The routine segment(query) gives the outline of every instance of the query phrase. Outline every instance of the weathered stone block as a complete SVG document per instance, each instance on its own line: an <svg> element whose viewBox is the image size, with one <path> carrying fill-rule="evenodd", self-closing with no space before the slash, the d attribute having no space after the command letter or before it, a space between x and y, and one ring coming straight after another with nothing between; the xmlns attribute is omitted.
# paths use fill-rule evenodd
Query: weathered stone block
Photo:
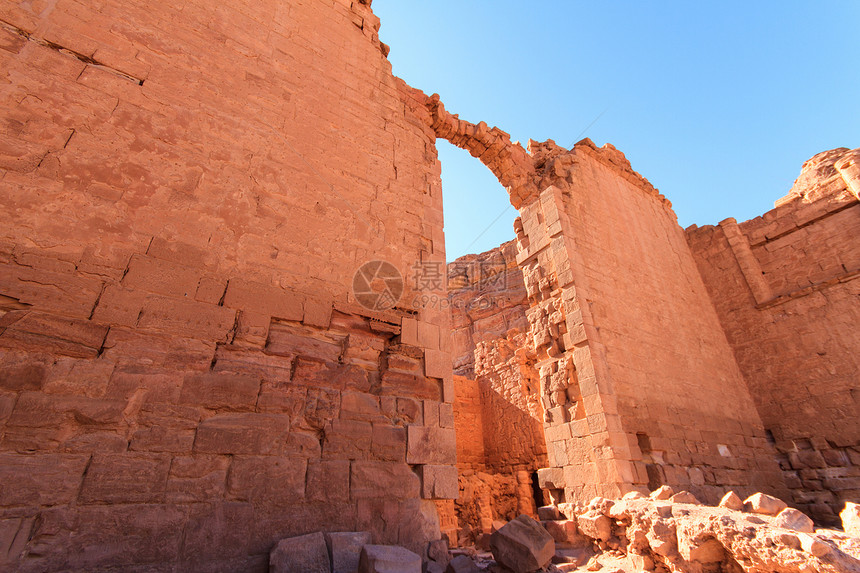
<svg viewBox="0 0 860 573"><path fill-rule="evenodd" d="M192 268L164 260L142 255L134 255L130 262L126 273L122 281L123 286L129 289L145 291L169 296L182 297L192 297L196 294L200 276L199 271Z"/></svg>
<svg viewBox="0 0 860 573"><path fill-rule="evenodd" d="M176 334L187 337L220 342L225 342L229 333L235 324L235 310L215 305L202 303L192 300L176 298L170 298L158 295L148 295L144 302L138 322L139 328L166 333Z"/></svg>
<svg viewBox="0 0 860 573"><path fill-rule="evenodd" d="M0 455L0 506L42 506L66 504L74 500L80 487L88 457L84 455L66 455L45 453L30 455L22 455L6 453Z"/></svg>
<svg viewBox="0 0 860 573"><path fill-rule="evenodd" d="M80 500L84 503L158 503L164 501L170 462L170 456L126 453L128 454L110 454L94 456L86 475L80 495Z"/></svg>
<svg viewBox="0 0 860 573"><path fill-rule="evenodd" d="M434 465L420 465L418 470L421 478L422 492L423 499L457 499L459 495L458 475L456 466Z"/></svg>
<svg viewBox="0 0 860 573"><path fill-rule="evenodd" d="M285 320L300 321L304 318L303 297L297 293L273 286L256 283L237 278L231 278L228 284L224 298L224 307L239 309L252 309L256 312Z"/></svg>
<svg viewBox="0 0 860 573"><path fill-rule="evenodd" d="M555 544L549 533L537 522L525 515L520 515L492 534L490 541L490 547L496 561L514 571L521 571L525 573L535 571L549 564L555 552Z"/></svg>
<svg viewBox="0 0 860 573"><path fill-rule="evenodd" d="M454 429L411 425L407 429L407 462L411 464L424 464L443 465L456 463L456 438Z"/></svg>
<svg viewBox="0 0 860 573"><path fill-rule="evenodd" d="M270 456L257 456L253 457L235 456L228 475L226 496L228 500L247 501L260 505L286 506L304 498L307 463L307 459Z"/></svg>
<svg viewBox="0 0 860 573"><path fill-rule="evenodd" d="M370 457L372 442L372 424L368 422L335 419L326 427L324 441L322 447L322 457L327 460L338 459L366 459Z"/></svg>
<svg viewBox="0 0 860 573"><path fill-rule="evenodd" d="M204 421L199 425L194 445L194 451L198 453L247 455L276 455L284 449L290 431L290 417L285 415L249 413L245 414L225 414L215 416Z"/></svg>
<svg viewBox="0 0 860 573"><path fill-rule="evenodd" d="M223 497L226 488L227 472L231 459L227 456L195 455L191 456L177 456L172 459L166 488L166 500L171 503L205 502Z"/></svg>
<svg viewBox="0 0 860 573"><path fill-rule="evenodd" d="M420 556L402 547L374 545L365 545L361 552L358 573L422 573L422 561Z"/></svg>
<svg viewBox="0 0 860 573"><path fill-rule="evenodd" d="M606 541L612 536L611 523L610 518L595 512L590 512L577 517L577 525L582 534L593 539Z"/></svg>
<svg viewBox="0 0 860 573"><path fill-rule="evenodd" d="M406 458L406 452L407 432L406 428L391 425L384 423L378 423L373 425L371 451L373 458L382 461L396 461L403 462Z"/></svg>
<svg viewBox="0 0 860 573"><path fill-rule="evenodd" d="M442 389L439 380L419 375L405 373L388 370L382 374L381 387L381 394L387 396L410 397L419 399L442 400Z"/></svg>
<svg viewBox="0 0 860 573"><path fill-rule="evenodd" d="M362 548L372 542L372 535L368 532L336 532L324 534L331 562L331 573L356 573L359 566L360 557Z"/></svg>
<svg viewBox="0 0 860 573"><path fill-rule="evenodd" d="M188 375L183 382L179 403L183 404L196 405L219 410L246 411L254 409L260 390L261 382L259 378L223 373L203 373Z"/></svg>
<svg viewBox="0 0 860 573"><path fill-rule="evenodd" d="M418 476L405 463L365 461L353 461L351 465L350 494L352 499L381 497L392 498L410 498L419 496L421 484Z"/></svg>
<svg viewBox="0 0 860 573"><path fill-rule="evenodd" d="M280 540L270 554L269 569L270 573L331 573L331 565L324 535L320 532L286 539Z"/></svg>

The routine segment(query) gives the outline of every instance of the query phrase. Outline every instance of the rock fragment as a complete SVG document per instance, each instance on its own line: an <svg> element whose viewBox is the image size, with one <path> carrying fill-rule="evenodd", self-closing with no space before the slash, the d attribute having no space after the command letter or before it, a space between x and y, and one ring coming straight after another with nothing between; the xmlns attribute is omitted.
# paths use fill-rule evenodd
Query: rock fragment
<svg viewBox="0 0 860 573"><path fill-rule="evenodd" d="M533 572L549 564L555 552L555 544L551 535L536 521L525 515L520 515L500 529L491 535L490 547L495 560L500 564L516 572L527 573Z"/></svg>
<svg viewBox="0 0 860 573"><path fill-rule="evenodd" d="M785 508L774 518L773 525L779 527L805 533L814 533L814 523L808 516L796 509L792 508Z"/></svg>
<svg viewBox="0 0 860 573"><path fill-rule="evenodd" d="M670 486L664 485L651 493L650 498L654 500L667 500L671 498L675 493L673 489Z"/></svg>
<svg viewBox="0 0 860 573"><path fill-rule="evenodd" d="M693 494L687 491L682 491L674 495L669 499L674 503L682 503L700 505L701 503Z"/></svg>
<svg viewBox="0 0 860 573"><path fill-rule="evenodd" d="M726 493L719 503L719 507L725 507L725 508L737 511L742 511L744 507L744 503L734 491L730 491Z"/></svg>
<svg viewBox="0 0 860 573"><path fill-rule="evenodd" d="M779 499L762 493L756 493L744 500L744 509L749 512L767 515L774 516L787 507L786 503Z"/></svg>
<svg viewBox="0 0 860 573"><path fill-rule="evenodd" d="M464 555L459 555L451 560L445 570L445 573L478 573L479 569L476 563L470 558Z"/></svg>

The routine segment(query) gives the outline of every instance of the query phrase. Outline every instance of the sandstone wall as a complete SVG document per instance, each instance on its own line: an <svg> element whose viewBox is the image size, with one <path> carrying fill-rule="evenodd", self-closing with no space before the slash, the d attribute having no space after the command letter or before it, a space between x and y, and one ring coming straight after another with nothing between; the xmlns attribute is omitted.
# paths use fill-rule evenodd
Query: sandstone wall
<svg viewBox="0 0 860 573"><path fill-rule="evenodd" d="M703 277L771 439L775 441L786 483L793 493L793 504L823 522L835 522L845 500L860 500L860 387L858 383L860 340L856 326L860 313L856 298L860 295L860 245L856 239L860 228L860 205L849 187L850 177L843 177L833 166L851 153L843 149L820 154L806 164L791 193L772 211L739 225L732 218L714 226L688 229L687 235Z"/></svg>
<svg viewBox="0 0 860 573"><path fill-rule="evenodd" d="M635 471L633 482L653 487L662 484L689 490L704 500L716 502L728 486L748 494L760 489L779 493L781 482L771 449L766 443L762 425L725 337L670 204L630 168L624 156L609 146L599 150L589 145L578 145L574 150L569 194L563 196L573 255L573 281L579 306L589 309L584 335L598 379L590 389L580 382L586 416L571 426L573 442L593 430L592 410L603 411L610 436L622 432L629 443L620 445L621 460L629 456ZM565 454L569 461L579 456L568 440ZM587 484L595 480L586 472L582 481Z"/></svg>
<svg viewBox="0 0 860 573"><path fill-rule="evenodd" d="M413 301L417 293L444 287L409 281L414 266L445 265L439 168L424 101L392 76L368 2L341 0L138 2L61 0L2 4L0 17L0 337L0 569L86 571L178 566L184 571L266 571L267 553L278 538L318 530L372 530L375 541L416 547L439 534L434 498L450 497L454 466L453 391L447 313ZM379 313L360 307L351 293L353 276L362 262L390 260L407 282L400 306Z"/></svg>

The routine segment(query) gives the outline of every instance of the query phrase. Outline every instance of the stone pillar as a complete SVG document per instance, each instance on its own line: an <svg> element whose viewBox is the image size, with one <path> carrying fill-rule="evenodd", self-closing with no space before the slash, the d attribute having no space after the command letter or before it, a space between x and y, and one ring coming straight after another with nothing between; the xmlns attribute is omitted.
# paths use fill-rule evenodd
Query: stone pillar
<svg viewBox="0 0 860 573"><path fill-rule="evenodd" d="M597 495L616 497L632 489L635 480L632 463L624 455L627 451L627 438L623 432L619 416L615 413L615 399L611 394L608 375L593 358L602 351L597 330L592 322L583 285L574 284L575 236L565 211L562 183L546 188L536 200L520 208L521 216L516 225L519 253L517 260L522 269L531 307L528 312L541 380L541 399L546 413L544 428L551 467L539 471L540 487L551 490L564 488L564 501L586 501ZM559 484L559 469L563 478Z"/></svg>

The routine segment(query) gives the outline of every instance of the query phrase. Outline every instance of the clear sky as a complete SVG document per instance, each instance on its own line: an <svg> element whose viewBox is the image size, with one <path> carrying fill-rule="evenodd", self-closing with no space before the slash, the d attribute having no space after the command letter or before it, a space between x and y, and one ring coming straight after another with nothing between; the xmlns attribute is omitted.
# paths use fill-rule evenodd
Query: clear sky
<svg viewBox="0 0 860 573"><path fill-rule="evenodd" d="M771 209L774 201L788 192L804 161L827 148L860 146L860 0L785 1L694 1L532 0L374 0L373 9L382 20L381 39L392 47L389 57L396 75L429 94L439 92L448 110L474 123L483 120L512 134L512 140L549 139L568 147L585 136L599 144L612 143L672 202L681 226L714 224L729 216L744 221ZM464 254L486 251L513 237L512 223L516 213L493 174L467 153L439 140L445 210L446 249L449 261Z"/></svg>

